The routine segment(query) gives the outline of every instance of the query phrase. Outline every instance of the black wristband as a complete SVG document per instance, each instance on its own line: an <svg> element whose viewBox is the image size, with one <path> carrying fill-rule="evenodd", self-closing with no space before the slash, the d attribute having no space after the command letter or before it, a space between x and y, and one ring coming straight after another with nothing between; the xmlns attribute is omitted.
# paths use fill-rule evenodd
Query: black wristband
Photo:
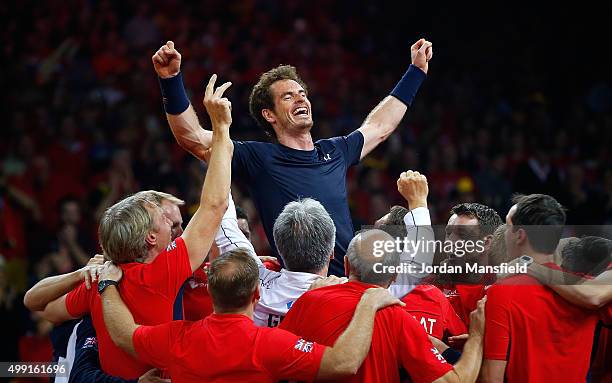
<svg viewBox="0 0 612 383"><path fill-rule="evenodd" d="M450 348L447 348L442 354L442 355L446 360L448 363L453 364L457 363L460 358L462 354L462 353L454 349Z"/></svg>
<svg viewBox="0 0 612 383"><path fill-rule="evenodd" d="M182 113L188 108L190 103L185 90L183 83L182 73L180 72L175 76L170 78L164 79L158 77L159 82L163 99L163 103L166 113L173 115L177 115Z"/></svg>
<svg viewBox="0 0 612 383"><path fill-rule="evenodd" d="M426 74L419 68L411 64L406 72L390 94L398 99L408 106L411 106L414 98L420 86L426 77Z"/></svg>

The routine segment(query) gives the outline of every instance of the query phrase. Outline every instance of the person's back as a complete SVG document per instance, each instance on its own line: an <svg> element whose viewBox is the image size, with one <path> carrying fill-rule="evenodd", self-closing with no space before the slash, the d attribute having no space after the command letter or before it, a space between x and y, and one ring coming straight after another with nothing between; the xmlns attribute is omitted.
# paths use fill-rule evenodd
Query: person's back
<svg viewBox="0 0 612 383"><path fill-rule="evenodd" d="M432 346L423 328L410 314L400 307L390 307L378 312L375 320L371 348L358 373L353 377L342 380L348 382L399 382L399 370L403 365L414 382L431 382L453 369ZM305 338L327 345L333 345L337 338L348 325L363 292L374 285L354 281L343 284L321 288L307 292L294 303L280 327Z"/></svg>
<svg viewBox="0 0 612 383"><path fill-rule="evenodd" d="M597 317L596 312L583 309L568 302L548 288L538 283L536 279L526 275L519 275L505 279L489 288L487 292L488 299L486 308L487 330L485 341L484 359L507 360L506 375L507 382L584 382L589 368L589 360ZM509 328L505 328L506 322ZM500 320L504 325L499 324Z"/></svg>
<svg viewBox="0 0 612 383"><path fill-rule="evenodd" d="M278 349L278 342L270 343L286 331L255 326L250 318L241 314L213 314L197 322L173 321L172 338L176 340L165 354L164 360L150 360L154 365L168 365L173 382L275 382L280 373L274 369L275 359L282 359L288 354L302 354L303 358L319 361L324 348L319 346L315 348L312 343L305 342L306 347L312 347L312 352L303 352L295 349L295 342L289 342L286 349ZM306 364L301 364L303 380L311 380L315 378L319 363L312 363L313 368L309 370L305 368ZM240 345L240 350L227 345ZM194 354L202 357L193 358ZM296 338L291 334L291 339Z"/></svg>

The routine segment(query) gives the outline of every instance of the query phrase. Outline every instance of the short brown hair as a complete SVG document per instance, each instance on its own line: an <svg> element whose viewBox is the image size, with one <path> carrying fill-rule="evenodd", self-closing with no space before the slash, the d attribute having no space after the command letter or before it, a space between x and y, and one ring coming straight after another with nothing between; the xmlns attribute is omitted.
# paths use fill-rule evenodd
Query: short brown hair
<svg viewBox="0 0 612 383"><path fill-rule="evenodd" d="M213 303L216 312L227 312L243 308L248 305L253 296L259 282L259 271L256 262L246 249L242 248L238 248L227 252L215 259L211 264L208 270L208 287Z"/></svg>
<svg viewBox="0 0 612 383"><path fill-rule="evenodd" d="M288 65L281 65L266 72L261 75L257 83L252 90L249 99L249 109L251 115L270 138L277 138L272 125L262 116L261 111L264 109L274 109L274 101L272 93L270 89L275 82L283 80L293 80L300 84L308 94L307 87L303 80L298 75L295 67Z"/></svg>

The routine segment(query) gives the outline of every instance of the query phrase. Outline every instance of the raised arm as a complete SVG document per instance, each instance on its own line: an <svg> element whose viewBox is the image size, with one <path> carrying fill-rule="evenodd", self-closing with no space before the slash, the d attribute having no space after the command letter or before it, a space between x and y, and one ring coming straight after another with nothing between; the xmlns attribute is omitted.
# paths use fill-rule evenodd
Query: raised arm
<svg viewBox="0 0 612 383"><path fill-rule="evenodd" d="M409 106L411 105L420 85L425 78L428 70L428 63L433 54L432 43L420 38L411 48L411 58L412 64L389 96L385 97L370 113L362 125L358 130L364 135L364 142L361 154L361 159L367 155L390 135L394 132Z"/></svg>
<svg viewBox="0 0 612 383"><path fill-rule="evenodd" d="M390 295L386 289L378 288L373 288L366 290L357 307L352 320L347 328L343 333L336 341L333 347L329 347L325 350L317 376L317 380L324 379L330 379L348 375L356 374L362 363L368 353L370 348L375 316L377 310L392 305L397 304L404 305L402 302Z"/></svg>
<svg viewBox="0 0 612 383"><path fill-rule="evenodd" d="M401 254L400 262L405 263L413 263L417 269L421 269L422 264L432 265L434 255L434 249L429 246L417 246L419 242L433 241L435 239L427 203L428 189L428 185L426 177L418 172L410 170L402 173L397 181L398 190L405 199L407 203L409 211L404 220L408 240L414 244L414 251L406 251ZM410 292L427 274L407 273L400 273L389 289L395 297L401 298Z"/></svg>
<svg viewBox="0 0 612 383"><path fill-rule="evenodd" d="M96 281L99 268L104 264L104 259L102 255L97 254L89 260L87 265L76 271L56 276L44 278L27 291L24 297L24 304L30 311L43 311L49 303L68 293L85 280L87 289L91 288L91 283Z"/></svg>
<svg viewBox="0 0 612 383"><path fill-rule="evenodd" d="M228 196L230 192L231 176L231 162L233 151L233 144L230 138L229 129L232 122L230 101L223 97L223 93L232 83L225 83L213 91L217 75L213 75L206 88L204 103L211 120L214 133L212 139L212 152L200 199L200 204L186 228L182 236L188 251L192 270L194 271L203 263L216 235L219 225L228 205Z"/></svg>
<svg viewBox="0 0 612 383"><path fill-rule="evenodd" d="M181 54L176 50L172 41L167 41L152 57L153 64L159 78L167 119L173 134L179 145L200 160L205 160L205 152L212 144L213 132L202 128L195 112L189 101L184 88L182 76L180 72Z"/></svg>

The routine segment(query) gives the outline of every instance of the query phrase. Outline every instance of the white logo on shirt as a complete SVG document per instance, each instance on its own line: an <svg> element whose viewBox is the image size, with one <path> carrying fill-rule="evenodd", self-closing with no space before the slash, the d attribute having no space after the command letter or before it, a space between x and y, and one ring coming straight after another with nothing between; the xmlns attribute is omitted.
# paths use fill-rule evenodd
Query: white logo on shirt
<svg viewBox="0 0 612 383"><path fill-rule="evenodd" d="M305 353L309 353L312 352L313 348L313 342L308 342L303 339L299 339L294 347L296 350L301 351Z"/></svg>
<svg viewBox="0 0 612 383"><path fill-rule="evenodd" d="M175 241L174 241L170 243L167 247L166 251L168 251L168 252L172 250L176 249L176 245Z"/></svg>
<svg viewBox="0 0 612 383"><path fill-rule="evenodd" d="M330 154L325 154L323 158L324 162L325 161L331 160L331 158Z"/></svg>
<svg viewBox="0 0 612 383"><path fill-rule="evenodd" d="M435 357L442 363L447 363L445 359L434 346L431 350Z"/></svg>

